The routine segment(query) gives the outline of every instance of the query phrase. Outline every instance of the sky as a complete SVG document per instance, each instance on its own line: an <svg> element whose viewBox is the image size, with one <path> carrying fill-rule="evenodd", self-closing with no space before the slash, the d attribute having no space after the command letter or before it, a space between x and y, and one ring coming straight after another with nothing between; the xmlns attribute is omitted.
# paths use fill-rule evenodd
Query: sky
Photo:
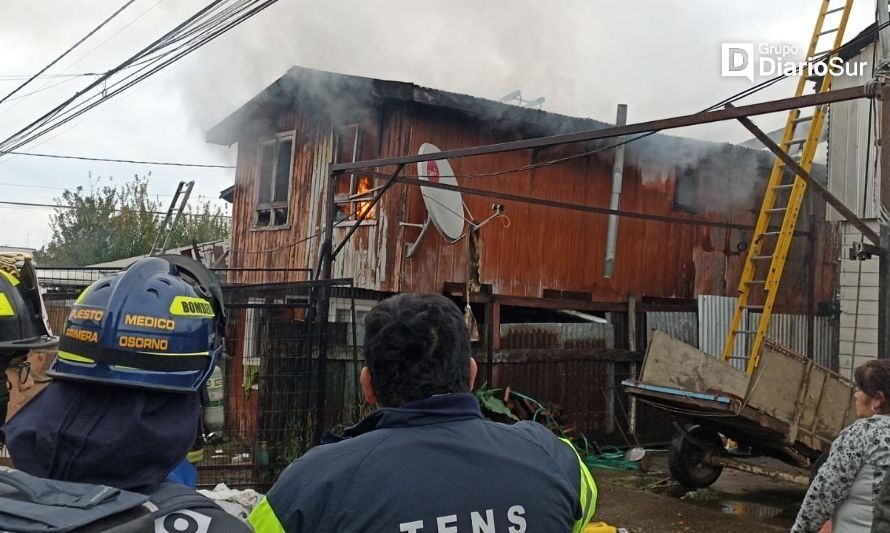
<svg viewBox="0 0 890 533"><path fill-rule="evenodd" d="M323 1L279 0L276 4L182 60L20 150L32 152L107 158L233 165L235 148L206 144L204 132L295 65L369 77L396 80L496 100L518 88L526 99L545 97L543 110L613 122L617 103L627 104L630 123L697 112L752 85L747 78L721 76L721 42L781 43L805 49L821 2L817 0L740 0L728 3L709 0L556 0L549 2L522 0L428 0ZM187 168L50 159L6 154L0 157L0 200L52 204L65 188L122 182L150 173L150 193L166 207L180 180L195 180L194 198L227 208L217 195L234 181L234 170ZM125 0L0 0L0 97L38 71L123 5ZM138 0L49 71L53 74L102 73L168 31L202 7L209 0ZM6 138L95 79L94 77L38 79L0 107L0 139ZM0 245L38 248L51 240L50 208L0 206ZM740 124L729 122L671 131L677 135L715 141L740 142L751 137ZM874 2L855 4L846 36L850 38L873 21ZM794 85L784 81L742 102L749 103L793 96ZM755 119L767 132L783 126L783 114Z"/></svg>

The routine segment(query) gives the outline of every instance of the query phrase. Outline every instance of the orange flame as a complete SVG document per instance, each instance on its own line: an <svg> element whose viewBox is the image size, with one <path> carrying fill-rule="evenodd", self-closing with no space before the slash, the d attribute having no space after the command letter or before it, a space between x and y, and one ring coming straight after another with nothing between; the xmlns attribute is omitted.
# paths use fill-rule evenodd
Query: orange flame
<svg viewBox="0 0 890 533"><path fill-rule="evenodd" d="M372 207L370 198L356 203L356 217L360 217L367 212L365 216L366 221L375 217L375 208ZM373 180L369 177L365 176L361 176L358 180L356 194L361 194L366 193L373 188Z"/></svg>

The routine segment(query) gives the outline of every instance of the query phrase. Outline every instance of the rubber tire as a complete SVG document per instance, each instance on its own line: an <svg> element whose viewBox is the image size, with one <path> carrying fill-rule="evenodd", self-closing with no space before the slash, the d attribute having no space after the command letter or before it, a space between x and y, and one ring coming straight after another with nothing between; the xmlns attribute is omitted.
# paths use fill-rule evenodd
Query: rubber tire
<svg viewBox="0 0 890 533"><path fill-rule="evenodd" d="M713 429L698 425L691 425L686 428L686 433L681 432L674 436L669 447L668 462L669 470L673 478L686 488L696 489L709 487L717 480L723 471L723 467L705 464L701 462L705 452L691 442L687 437L687 433L700 443L711 446L715 449L723 448L724 444L722 437Z"/></svg>

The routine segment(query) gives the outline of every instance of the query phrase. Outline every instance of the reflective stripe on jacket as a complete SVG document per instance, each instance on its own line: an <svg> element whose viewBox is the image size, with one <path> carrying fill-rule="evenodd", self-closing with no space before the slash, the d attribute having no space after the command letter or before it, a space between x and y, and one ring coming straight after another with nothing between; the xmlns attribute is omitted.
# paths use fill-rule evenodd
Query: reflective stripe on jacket
<svg viewBox="0 0 890 533"><path fill-rule="evenodd" d="M546 427L529 421L508 425L483 420L476 398L470 393L439 395L398 408L382 408L346 431L340 442L315 447L288 467L249 519L258 533L339 532L347 531L409 533L489 531L534 532L580 532L593 515L597 495L594 481L573 447L557 439Z"/></svg>

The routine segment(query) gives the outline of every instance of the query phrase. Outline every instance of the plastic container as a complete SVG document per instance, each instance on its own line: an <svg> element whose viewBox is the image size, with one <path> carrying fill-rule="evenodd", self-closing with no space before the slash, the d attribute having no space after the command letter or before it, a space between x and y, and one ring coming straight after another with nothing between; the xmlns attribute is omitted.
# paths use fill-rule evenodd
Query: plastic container
<svg viewBox="0 0 890 533"><path fill-rule="evenodd" d="M261 441L258 447L255 456L257 465L269 465L269 452L268 447L266 441Z"/></svg>
<svg viewBox="0 0 890 533"><path fill-rule="evenodd" d="M206 384L209 400L204 409L204 424L206 433L224 430L224 384L223 373L219 366L216 366Z"/></svg>
<svg viewBox="0 0 890 533"><path fill-rule="evenodd" d="M617 533L618 529L615 527L607 524L603 522L591 522L584 528L583 533Z"/></svg>

